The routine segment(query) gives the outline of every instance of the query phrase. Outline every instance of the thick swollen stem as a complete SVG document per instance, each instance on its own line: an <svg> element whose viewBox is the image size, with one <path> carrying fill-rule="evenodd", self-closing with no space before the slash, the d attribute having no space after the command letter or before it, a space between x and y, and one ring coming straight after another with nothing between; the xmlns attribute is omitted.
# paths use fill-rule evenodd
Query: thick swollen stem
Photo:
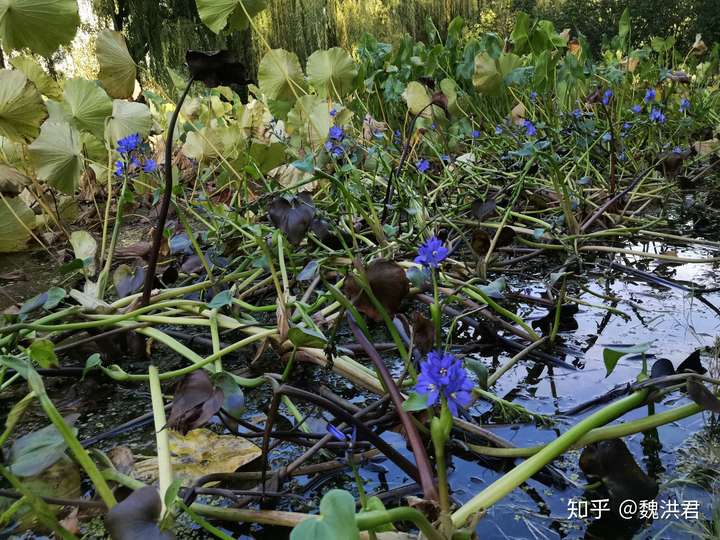
<svg viewBox="0 0 720 540"><path fill-rule="evenodd" d="M463 526L471 516L479 512L487 509L506 496L557 457L566 451L581 438L592 429L602 426L640 405L646 400L649 390L643 390L634 393L600 410L581 421L530 458L526 460L501 477L466 503L452 515L453 524L457 527Z"/></svg>
<svg viewBox="0 0 720 540"><path fill-rule="evenodd" d="M146 306L149 304L159 255L160 247L164 234L164 229L169 209L172 193L173 184L172 165L172 159L173 139L175 127L182 106L194 81L194 76L191 76L180 98L172 115L168 128L166 136L164 173L165 177L165 185L152 246L149 255L148 266L144 285L141 305Z"/></svg>

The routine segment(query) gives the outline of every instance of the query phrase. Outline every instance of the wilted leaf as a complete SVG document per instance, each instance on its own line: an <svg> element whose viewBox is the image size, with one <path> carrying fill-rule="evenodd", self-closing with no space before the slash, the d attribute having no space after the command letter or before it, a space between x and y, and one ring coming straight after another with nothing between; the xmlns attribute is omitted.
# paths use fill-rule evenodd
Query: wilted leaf
<svg viewBox="0 0 720 540"><path fill-rule="evenodd" d="M409 282L404 270L395 262L384 259L378 259L371 262L366 269L366 278L371 291L375 297L391 317L397 313L403 300L409 292ZM350 274L346 279L344 289L345 293L351 300L356 298L355 305L364 314L376 321L381 321L382 317L354 277Z"/></svg>
<svg viewBox="0 0 720 540"><path fill-rule="evenodd" d="M225 473L234 472L240 467L258 458L261 454L261 450L253 443L243 438L232 435L219 435L205 428L191 430L185 437L173 430L169 430L171 461L175 477L183 479L184 485L188 485L201 476L214 473ZM135 474L137 478L146 483L157 481L158 472L157 457L138 462L135 467Z"/></svg>
<svg viewBox="0 0 720 540"><path fill-rule="evenodd" d="M611 508L616 512L620 503L625 500L633 500L637 502L644 500L653 500L658 492L658 486L655 480L646 475L638 465L622 439L612 439L590 444L583 451L580 457L580 467L587 476L600 479L609 495Z"/></svg>
<svg viewBox="0 0 720 540"><path fill-rule="evenodd" d="M203 426L218 412L223 402L223 393L222 389L214 387L207 372L203 368L192 372L185 376L178 384L175 391L170 415L167 422L167 426L178 431L184 435L189 431Z"/></svg>
<svg viewBox="0 0 720 540"><path fill-rule="evenodd" d="M100 68L98 78L109 95L114 98L130 98L133 94L137 72L135 63L128 50L124 37L120 32L104 29L98 35L96 41L96 54Z"/></svg>
<svg viewBox="0 0 720 540"><path fill-rule="evenodd" d="M700 355L700 350L698 349L692 353L679 365L677 369L677 373L682 373L693 372L702 375L706 373L707 369L702 365Z"/></svg>
<svg viewBox="0 0 720 540"><path fill-rule="evenodd" d="M717 413L720 413L720 400L703 384L691 377L687 382L687 394L693 401L704 409Z"/></svg>
<svg viewBox="0 0 720 540"><path fill-rule="evenodd" d="M503 226L497 238L496 247L502 247L510 245L513 241L515 237L515 230L508 226Z"/></svg>
<svg viewBox="0 0 720 540"><path fill-rule="evenodd" d="M238 62L234 53L227 50L223 50L211 52L193 51L189 50L186 54L186 61L190 72L194 77L195 80L203 82L207 86L212 88L220 85L227 86L234 84L240 85L247 83L245 72L245 68Z"/></svg>
<svg viewBox="0 0 720 540"><path fill-rule="evenodd" d="M148 134L152 125L152 120L149 108L145 104L115 99L117 100L113 100L112 110L112 114L106 125L105 134L105 138L111 143L116 144L118 140L132 134L138 133L143 137Z"/></svg>
<svg viewBox="0 0 720 540"><path fill-rule="evenodd" d="M432 99L425 86L416 81L411 81L407 86L402 96L406 103L410 112L416 115L421 113L426 117L430 117L432 112L430 106Z"/></svg>
<svg viewBox="0 0 720 540"><path fill-rule="evenodd" d="M50 424L42 429L32 432L17 439L11 447L9 459L10 469L13 474L22 477L35 476L56 462L64 455L67 445L63 437L54 425ZM79 414L73 414L64 418L65 423L72 427L79 417ZM73 432L77 434L77 430L73 428Z"/></svg>
<svg viewBox="0 0 720 540"><path fill-rule="evenodd" d="M129 496L111 509L105 517L105 523L112 540L174 540L174 535L160 530L158 523L162 509L162 502L156 488L152 486L146 486L135 491Z"/></svg>
<svg viewBox="0 0 720 540"><path fill-rule="evenodd" d="M119 298L123 298L137 291L143 286L145 277L145 267L139 266L134 269L126 264L120 264L113 274L113 283Z"/></svg>
<svg viewBox="0 0 720 540"><path fill-rule="evenodd" d="M471 206L471 210L472 214L477 220L482 221L489 217L493 216L495 214L496 206L496 201L494 197L491 197L484 201L478 200L480 199L474 201Z"/></svg>
<svg viewBox="0 0 720 540"><path fill-rule="evenodd" d="M492 239L488 232L483 229L474 229L471 240L472 250L479 256L485 255L489 251Z"/></svg>
<svg viewBox="0 0 720 540"><path fill-rule="evenodd" d="M413 323L413 343L424 356L433 349L435 341L435 326L432 320L425 317L419 312L414 312L412 317Z"/></svg>
<svg viewBox="0 0 720 540"><path fill-rule="evenodd" d="M293 245L298 245L302 241L311 225L313 219L315 215L315 208L311 196L306 193L302 193L290 200L283 197L279 197L275 199L270 203L268 211L269 218L275 226L281 230Z"/></svg>
<svg viewBox="0 0 720 540"><path fill-rule="evenodd" d="M93 236L86 231L74 231L70 237L70 244L72 245L76 259L81 259L92 275L95 271L95 258L97 251L97 243Z"/></svg>
<svg viewBox="0 0 720 540"><path fill-rule="evenodd" d="M14 197L22 192L25 187L30 184L30 179L13 167L4 164L0 164L0 192L7 197Z"/></svg>

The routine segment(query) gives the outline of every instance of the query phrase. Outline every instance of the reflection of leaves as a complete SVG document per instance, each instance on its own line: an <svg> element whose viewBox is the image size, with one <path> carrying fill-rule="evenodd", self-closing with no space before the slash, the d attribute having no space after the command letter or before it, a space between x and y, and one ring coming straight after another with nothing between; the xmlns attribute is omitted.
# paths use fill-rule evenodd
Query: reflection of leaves
<svg viewBox="0 0 720 540"><path fill-rule="evenodd" d="M646 475L638 465L622 439L612 439L591 444L584 449L580 457L580 468L589 477L599 478L607 490L612 508L616 511L620 502L629 499L637 501L644 500L653 500L658 492L658 486L655 480Z"/></svg>
<svg viewBox="0 0 720 540"><path fill-rule="evenodd" d="M384 259L377 259L369 264L366 270L366 278L371 292L391 317L398 312L402 301L409 292L409 282L404 270L397 263ZM357 298L354 303L361 312L376 321L381 321L382 317L354 277L350 274L345 281L344 291L351 300Z"/></svg>
<svg viewBox="0 0 720 540"><path fill-rule="evenodd" d="M310 227L315 215L315 208L310 195L306 193L302 193L290 200L282 197L278 197L270 203L268 211L269 217L273 224L281 230L293 245L298 245L302 240Z"/></svg>
<svg viewBox="0 0 720 540"><path fill-rule="evenodd" d="M222 405L224 396L222 388L214 388L207 371L200 369L187 374L178 384L174 396L170 416L167 422L167 426L180 432L184 435L190 430L201 427L217 413Z"/></svg>
<svg viewBox="0 0 720 540"><path fill-rule="evenodd" d="M64 455L67 445L63 437L54 425L51 424L41 429L18 438L12 446L10 452L10 469L13 474L23 477L36 475L52 465ZM65 423L71 426L78 420L80 414L73 414L64 418ZM73 428L74 433L78 431Z"/></svg>
<svg viewBox="0 0 720 540"><path fill-rule="evenodd" d="M105 517L105 524L113 540L170 540L175 537L171 534L160 530L157 522L160 516L162 508L162 504L157 488L150 486L146 486L134 492L124 500L112 508Z"/></svg>
<svg viewBox="0 0 720 540"><path fill-rule="evenodd" d="M687 394L693 401L704 409L709 410L716 413L720 413L720 400L703 384L691 377L687 382Z"/></svg>
<svg viewBox="0 0 720 540"><path fill-rule="evenodd" d="M356 540L360 536L355 520L355 502L353 497L348 491L333 489L325 494L320 503L320 517L312 517L302 522L294 528L290 536L290 540Z"/></svg>

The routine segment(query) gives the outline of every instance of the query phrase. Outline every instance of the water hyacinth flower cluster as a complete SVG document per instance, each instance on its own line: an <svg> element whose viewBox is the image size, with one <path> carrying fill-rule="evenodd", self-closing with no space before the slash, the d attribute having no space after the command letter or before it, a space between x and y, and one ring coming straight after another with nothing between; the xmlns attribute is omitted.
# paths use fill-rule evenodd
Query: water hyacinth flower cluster
<svg viewBox="0 0 720 540"><path fill-rule="evenodd" d="M460 360L450 353L432 351L427 355L427 360L421 363L421 370L415 390L419 394L426 396L428 406L437 405L443 397L450 411L454 416L458 414L459 409L469 405L472 397L472 391L474 386Z"/></svg>
<svg viewBox="0 0 720 540"><path fill-rule="evenodd" d="M123 176L127 171L128 175L141 169L145 174L151 174L157 170L157 164L155 160L150 158L141 160L137 155L141 148L142 140L139 134L135 133L127 136L118 140L116 149L121 156L120 160L115 161L114 166L116 176Z"/></svg>
<svg viewBox="0 0 720 540"><path fill-rule="evenodd" d="M605 91L601 100L602 104L605 106L609 105L610 101L611 100L613 96L613 91L610 89L605 90Z"/></svg>
<svg viewBox="0 0 720 540"><path fill-rule="evenodd" d="M430 162L426 159L422 159L417 162L416 167L417 171L421 173L424 173L428 171L430 167Z"/></svg>
<svg viewBox="0 0 720 540"><path fill-rule="evenodd" d="M682 98L680 102L680 104L679 111L684 113L688 111L690 107L691 103L690 102L687 98Z"/></svg>
<svg viewBox="0 0 720 540"><path fill-rule="evenodd" d="M646 103L650 103L655 101L656 99L656 92L654 88L648 88L644 97L644 102Z"/></svg>
<svg viewBox="0 0 720 540"><path fill-rule="evenodd" d="M661 124L665 123L666 117L664 113L658 108L653 107L649 115L649 119L653 122Z"/></svg>
<svg viewBox="0 0 720 540"><path fill-rule="evenodd" d="M526 131L526 136L531 137L535 136L537 134L537 130L534 124L529 120L523 120L523 124L522 124Z"/></svg>
<svg viewBox="0 0 720 540"><path fill-rule="evenodd" d="M346 135L343 129L338 126L332 126L329 131L328 138L325 144L325 148L333 157L338 158L344 154L345 150L343 144L346 140Z"/></svg>
<svg viewBox="0 0 720 540"><path fill-rule="evenodd" d="M446 259L449 253L448 249L446 248L441 240L434 236L418 249L418 255L414 260L415 263L422 264L423 266L436 269L442 261Z"/></svg>

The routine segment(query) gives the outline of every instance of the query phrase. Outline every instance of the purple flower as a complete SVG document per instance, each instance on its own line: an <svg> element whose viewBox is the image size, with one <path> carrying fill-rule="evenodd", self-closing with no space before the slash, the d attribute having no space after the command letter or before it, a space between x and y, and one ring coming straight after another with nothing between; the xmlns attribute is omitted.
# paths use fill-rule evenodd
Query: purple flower
<svg viewBox="0 0 720 540"><path fill-rule="evenodd" d="M141 165L140 160L135 156L131 156L130 161L130 166L134 167L135 168L139 168Z"/></svg>
<svg viewBox="0 0 720 540"><path fill-rule="evenodd" d="M329 138L332 140L338 141L342 141L344 139L345 135L343 129L337 126L332 126L329 131Z"/></svg>
<svg viewBox="0 0 720 540"><path fill-rule="evenodd" d="M636 104L631 107L631 111L636 114L638 114L642 111L642 107L640 104Z"/></svg>
<svg viewBox="0 0 720 540"><path fill-rule="evenodd" d="M436 128L437 130L437 125L434 121L431 125L431 129L435 130Z"/></svg>
<svg viewBox="0 0 720 540"><path fill-rule="evenodd" d="M644 98L644 102L647 103L654 102L656 98L656 93L655 89L651 87L647 89Z"/></svg>
<svg viewBox="0 0 720 540"><path fill-rule="evenodd" d="M601 136L602 141L607 142L611 141L612 137L612 135L610 132L606 132Z"/></svg>
<svg viewBox="0 0 720 540"><path fill-rule="evenodd" d="M123 160L119 160L115 162L115 175L118 176L122 176L124 173L124 168L125 168Z"/></svg>
<svg viewBox="0 0 720 540"><path fill-rule="evenodd" d="M416 167L416 168L420 173L424 173L429 170L430 166L430 162L426 159L422 159L417 162Z"/></svg>
<svg viewBox="0 0 720 540"><path fill-rule="evenodd" d="M691 104L689 100L686 98L682 98L680 102L680 106L679 111L681 112L685 112L689 109Z"/></svg>
<svg viewBox="0 0 720 540"><path fill-rule="evenodd" d="M333 109L331 109L329 113L331 117L335 117L337 113L337 111L334 107Z"/></svg>
<svg viewBox="0 0 720 540"><path fill-rule="evenodd" d="M662 112L661 110L653 107L649 115L649 119L654 122L662 124L666 122L666 117Z"/></svg>
<svg viewBox="0 0 720 540"><path fill-rule="evenodd" d="M328 433L335 439L342 442L347 440L347 435L345 434L332 424L328 423L326 427Z"/></svg>
<svg viewBox="0 0 720 540"><path fill-rule="evenodd" d="M608 106L613 96L613 92L611 89L607 89L604 93L601 101L603 105Z"/></svg>
<svg viewBox="0 0 720 540"><path fill-rule="evenodd" d="M495 129L494 131L495 135L500 135L503 133L503 129L501 125L496 125Z"/></svg>
<svg viewBox="0 0 720 540"><path fill-rule="evenodd" d="M336 145L335 146L334 145L330 151L330 152L333 157L338 158L342 156L344 152L344 151L343 147Z"/></svg>
<svg viewBox="0 0 720 540"><path fill-rule="evenodd" d="M117 141L117 149L119 153L124 154L128 154L137 149L141 142L140 135L136 133L127 136Z"/></svg>
<svg viewBox="0 0 720 540"><path fill-rule="evenodd" d="M441 157L442 161L446 163L450 163L451 162L451 158L449 155L445 154L444 153Z"/></svg>
<svg viewBox="0 0 720 540"><path fill-rule="evenodd" d="M622 126L622 129L625 131L627 131L631 129L632 125L628 122L624 122Z"/></svg>
<svg viewBox="0 0 720 540"><path fill-rule="evenodd" d="M426 267L437 268L442 261L447 258L449 252L441 240L433 236L424 244L418 249L418 255L414 260L415 263L421 264Z"/></svg>
<svg viewBox="0 0 720 540"><path fill-rule="evenodd" d="M530 101L533 103L535 103L537 99L538 95L539 94L535 91L532 91L530 94Z"/></svg>
<svg viewBox="0 0 720 540"><path fill-rule="evenodd" d="M576 109L571 112L572 116L576 119L578 119L582 118L583 114L581 110L580 109Z"/></svg>
<svg viewBox="0 0 720 540"><path fill-rule="evenodd" d="M677 146L673 148L673 153L678 154L682 154L683 152L683 151L682 147L678 146Z"/></svg>
<svg viewBox="0 0 720 540"><path fill-rule="evenodd" d="M453 415L457 415L459 408L467 406L471 402L473 384L468 377L461 361L449 353L430 352L426 361L421 364L421 370L415 390L418 394L426 395L428 406L432 406L438 403L442 395L446 400L450 411Z"/></svg>
<svg viewBox="0 0 720 540"><path fill-rule="evenodd" d="M157 168L157 164L155 160L151 159L147 159L144 164L143 166L143 170L144 172L149 174L155 172Z"/></svg>
<svg viewBox="0 0 720 540"><path fill-rule="evenodd" d="M533 123L529 120L523 120L523 127L524 127L526 131L526 135L529 137L535 136L537 132L536 128Z"/></svg>
<svg viewBox="0 0 720 540"><path fill-rule="evenodd" d="M473 131L472 129L471 136L473 138L478 138L481 136L481 132L479 130L475 129Z"/></svg>

